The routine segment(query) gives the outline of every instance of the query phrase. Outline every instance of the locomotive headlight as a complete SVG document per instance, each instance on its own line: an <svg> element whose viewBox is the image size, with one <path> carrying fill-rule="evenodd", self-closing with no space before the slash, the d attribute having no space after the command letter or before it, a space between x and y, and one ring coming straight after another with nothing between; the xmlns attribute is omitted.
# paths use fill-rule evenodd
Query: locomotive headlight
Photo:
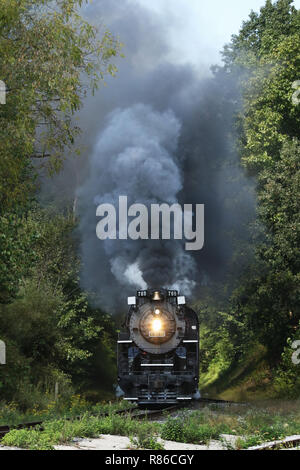
<svg viewBox="0 0 300 470"><path fill-rule="evenodd" d="M152 328L154 332L159 332L162 328L162 323L160 319L154 319L152 323Z"/></svg>
<svg viewBox="0 0 300 470"><path fill-rule="evenodd" d="M165 343L176 333L176 318L174 313L170 311L163 307L157 307L153 308L150 304L145 313L142 313L139 323L139 330L144 339L148 342L157 345Z"/></svg>

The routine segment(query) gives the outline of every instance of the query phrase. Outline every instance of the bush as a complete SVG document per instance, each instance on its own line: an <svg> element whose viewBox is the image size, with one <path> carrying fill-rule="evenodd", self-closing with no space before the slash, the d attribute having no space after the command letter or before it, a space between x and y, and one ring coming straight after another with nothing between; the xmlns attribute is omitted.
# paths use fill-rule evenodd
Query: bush
<svg viewBox="0 0 300 470"><path fill-rule="evenodd" d="M197 443L202 443L207 444L211 439L215 439L219 438L220 434L220 430L218 428L208 424L203 424L196 427L192 423L190 424L187 423L184 428L183 432L184 436L184 442Z"/></svg>
<svg viewBox="0 0 300 470"><path fill-rule="evenodd" d="M138 426L136 434L136 437L131 437L130 440L133 446L139 449L163 450L164 448L162 444L158 441L157 436L154 432L149 431L148 426Z"/></svg>
<svg viewBox="0 0 300 470"><path fill-rule="evenodd" d="M173 419L169 418L163 426L162 431L161 437L164 439L178 442L182 442L184 434L183 435L182 421L178 419Z"/></svg>
<svg viewBox="0 0 300 470"><path fill-rule="evenodd" d="M69 442L75 438L88 438L97 437L101 434L105 434L129 436L137 436L136 438L132 437L132 441L137 448L162 449L161 445L157 440L156 436L157 430L157 424L145 421L143 422L137 422L131 419L130 415L127 416L114 414L112 409L111 415L104 417L96 417L87 412L81 419L71 420L65 420L61 419L50 421L44 421L42 430L38 427L34 429L12 430L2 439L1 444L9 446L13 446L30 449L38 449L42 450L53 449L55 445Z"/></svg>
<svg viewBox="0 0 300 470"><path fill-rule="evenodd" d="M0 444L13 447L26 448L30 450L52 450L54 444L59 442L59 434L54 435L38 431L39 430L31 430L24 429L20 430L11 430L2 440Z"/></svg>
<svg viewBox="0 0 300 470"><path fill-rule="evenodd" d="M163 425L161 437L164 439L180 442L194 443L197 444L208 443L210 439L217 439L222 432L228 431L228 428L225 424L216 422L211 418L206 417L210 422L205 424L205 415L203 413L195 412L193 413L184 413L179 417L174 419L170 418Z"/></svg>

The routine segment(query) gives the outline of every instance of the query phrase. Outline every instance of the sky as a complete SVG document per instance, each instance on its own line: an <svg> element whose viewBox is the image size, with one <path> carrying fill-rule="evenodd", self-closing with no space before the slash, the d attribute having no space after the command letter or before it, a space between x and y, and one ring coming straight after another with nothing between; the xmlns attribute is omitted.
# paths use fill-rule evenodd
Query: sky
<svg viewBox="0 0 300 470"><path fill-rule="evenodd" d="M243 21L247 20L251 10L257 11L265 4L265 0L212 0L208 1L200 0L132 0L147 8L155 11L159 16L168 14L170 18L168 29L168 34L170 38L171 47L170 58L172 62L184 63L191 62L197 67L204 65L209 65L215 63L220 63L221 59L220 53L225 43L229 42L232 34L238 33ZM294 5L300 9L300 0L295 0ZM210 64L207 64L208 57Z"/></svg>

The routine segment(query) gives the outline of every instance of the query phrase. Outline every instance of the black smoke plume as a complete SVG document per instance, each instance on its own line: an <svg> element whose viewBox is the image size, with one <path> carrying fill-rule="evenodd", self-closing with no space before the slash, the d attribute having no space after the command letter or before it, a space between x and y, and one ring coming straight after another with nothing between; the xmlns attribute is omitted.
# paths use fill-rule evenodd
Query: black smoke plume
<svg viewBox="0 0 300 470"><path fill-rule="evenodd" d="M85 8L84 13L88 20L98 25L105 24L125 45L124 50L125 58L119 60L117 78L109 79L106 87L102 87L96 96L88 98L80 119L84 132L85 162L80 169L80 182L76 188L79 209L82 267L81 280L83 287L95 293L100 305L114 310L125 305L126 296L133 294L138 287L155 286L178 287L184 295L197 295L197 286L221 279L233 252L236 240L247 238L247 225L254 206L251 185L240 168L234 146L233 119L240 102L237 77L221 71L214 77L206 69L202 76L190 65L177 65L166 60L169 52L167 18L161 18L129 0L100 0ZM101 202L117 204L119 195L127 195L129 204L161 202L187 204L205 204L205 248L198 252L185 252L183 243L176 241L149 241L114 240L102 242L96 237L96 208ZM207 63L208 59L199 57L199 62Z"/></svg>

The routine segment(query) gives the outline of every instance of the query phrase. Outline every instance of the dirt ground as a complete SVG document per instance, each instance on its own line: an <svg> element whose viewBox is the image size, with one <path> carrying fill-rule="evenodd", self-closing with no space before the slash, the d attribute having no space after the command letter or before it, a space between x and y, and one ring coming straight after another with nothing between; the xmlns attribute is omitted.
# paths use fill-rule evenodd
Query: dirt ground
<svg viewBox="0 0 300 470"><path fill-rule="evenodd" d="M94 439L76 439L68 445L61 445L55 446L55 450L124 450L132 448L129 438L121 436L106 435L102 435L98 438ZM160 440L163 445L165 450L223 450L227 448L226 444L220 441L214 441L212 440L208 446L204 445L197 445ZM224 435L222 437L227 444L233 445L237 437L235 436ZM19 449L0 446L0 450L17 450Z"/></svg>

